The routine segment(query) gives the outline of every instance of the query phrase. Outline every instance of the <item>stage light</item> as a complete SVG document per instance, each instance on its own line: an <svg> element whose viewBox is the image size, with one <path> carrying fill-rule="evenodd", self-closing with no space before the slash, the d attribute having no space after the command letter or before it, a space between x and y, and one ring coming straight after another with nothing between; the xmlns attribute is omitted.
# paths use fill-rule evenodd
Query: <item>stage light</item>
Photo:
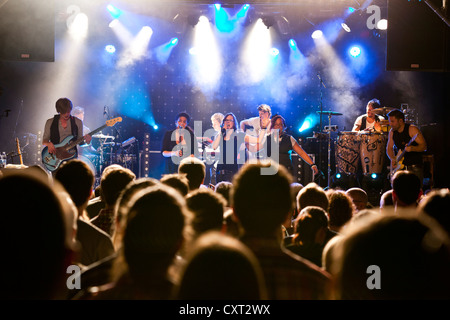
<svg viewBox="0 0 450 320"><path fill-rule="evenodd" d="M249 4L245 4L238 12L236 16L238 18L243 18L247 15L248 9L249 11L250 6Z"/></svg>
<svg viewBox="0 0 450 320"><path fill-rule="evenodd" d="M87 15L83 13L78 13L69 27L69 32L74 39L79 40L84 39L87 35L89 20Z"/></svg>
<svg viewBox="0 0 450 320"><path fill-rule="evenodd" d="M348 13L350 14L356 11L356 9L352 7L349 7L347 10Z"/></svg>
<svg viewBox="0 0 450 320"><path fill-rule="evenodd" d="M351 30L349 26L345 23L343 23L345 22L341 23L341 27L347 32L351 32Z"/></svg>
<svg viewBox="0 0 450 320"><path fill-rule="evenodd" d="M120 17L122 13L122 11L112 5L108 5L107 8L107 9L113 18L116 19Z"/></svg>
<svg viewBox="0 0 450 320"><path fill-rule="evenodd" d="M105 51L111 54L115 52L116 50L115 46L113 45L109 45L105 46Z"/></svg>
<svg viewBox="0 0 450 320"><path fill-rule="evenodd" d="M158 130L159 126L158 128L158 125L155 124L153 127L154 130Z"/></svg>
<svg viewBox="0 0 450 320"><path fill-rule="evenodd" d="M297 48L297 44L295 40L294 39L290 39L289 41L289 45L291 49L296 50Z"/></svg>
<svg viewBox="0 0 450 320"><path fill-rule="evenodd" d="M278 55L279 54L279 50L275 48L271 48L269 52L270 52L270 55L274 56L274 57Z"/></svg>
<svg viewBox="0 0 450 320"><path fill-rule="evenodd" d="M388 21L386 19L382 19L378 21L377 26L376 24L377 29L382 30L387 30L388 25Z"/></svg>
<svg viewBox="0 0 450 320"><path fill-rule="evenodd" d="M267 28L268 29L274 25L275 23L275 18L272 16L266 16L262 18L262 20L264 24Z"/></svg>
<svg viewBox="0 0 450 320"><path fill-rule="evenodd" d="M109 23L109 27L112 28L116 27L119 23L119 20L117 19L115 19Z"/></svg>
<svg viewBox="0 0 450 320"><path fill-rule="evenodd" d="M187 21L190 26L194 27L198 24L199 20L199 16L194 14L193 15L189 15L187 18Z"/></svg>
<svg viewBox="0 0 450 320"><path fill-rule="evenodd" d="M354 47L350 48L349 53L353 58L355 58L359 56L360 56L361 52L361 49L357 46L352 46Z"/></svg>
<svg viewBox="0 0 450 320"><path fill-rule="evenodd" d="M302 132L310 128L311 127L311 123L312 123L310 119L306 118L301 127L299 128L299 132Z"/></svg>
<svg viewBox="0 0 450 320"><path fill-rule="evenodd" d="M175 44L176 46L178 42L178 38L172 38L170 42L170 44L175 46Z"/></svg>
<svg viewBox="0 0 450 320"><path fill-rule="evenodd" d="M290 32L290 24L286 17L282 16L278 16L280 17L277 17L276 21L278 28L279 32L284 35L288 35Z"/></svg>
<svg viewBox="0 0 450 320"><path fill-rule="evenodd" d="M342 177L340 173L337 173L336 175L336 179L341 179Z"/></svg>
<svg viewBox="0 0 450 320"><path fill-rule="evenodd" d="M314 39L318 39L322 37L323 36L323 32L320 30L316 30L312 33L311 37Z"/></svg>
<svg viewBox="0 0 450 320"><path fill-rule="evenodd" d="M215 5L215 24L217 29L221 32L229 33L230 32L235 29L235 20L231 20L228 14L225 9L221 8L221 5Z"/></svg>
<svg viewBox="0 0 450 320"><path fill-rule="evenodd" d="M377 179L378 175L376 173L372 173L371 176L372 179L375 180Z"/></svg>

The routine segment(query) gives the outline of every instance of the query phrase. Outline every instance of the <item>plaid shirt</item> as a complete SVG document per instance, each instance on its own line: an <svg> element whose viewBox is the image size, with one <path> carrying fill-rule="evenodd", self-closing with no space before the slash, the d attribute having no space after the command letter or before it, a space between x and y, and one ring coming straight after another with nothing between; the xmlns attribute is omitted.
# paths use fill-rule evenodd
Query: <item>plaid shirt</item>
<svg viewBox="0 0 450 320"><path fill-rule="evenodd" d="M263 271L266 283L269 299L274 300L323 300L332 299L332 279L330 275L311 262L283 249L276 239L254 238L244 238L240 239L254 252L259 261Z"/></svg>

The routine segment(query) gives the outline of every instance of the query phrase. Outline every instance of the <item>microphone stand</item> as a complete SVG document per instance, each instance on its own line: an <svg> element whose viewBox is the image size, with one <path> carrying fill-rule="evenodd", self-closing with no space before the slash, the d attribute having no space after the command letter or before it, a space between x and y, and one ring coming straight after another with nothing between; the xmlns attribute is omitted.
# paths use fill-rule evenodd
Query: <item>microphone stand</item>
<svg viewBox="0 0 450 320"><path fill-rule="evenodd" d="M322 163L322 141L321 136L323 124L323 92L322 85L325 89L326 87L321 77L319 72L318 71L317 76L319 80L320 94L320 101L319 99L320 107L320 113L319 132L319 165L323 164ZM330 180L329 177L329 172L328 175L328 181Z"/></svg>

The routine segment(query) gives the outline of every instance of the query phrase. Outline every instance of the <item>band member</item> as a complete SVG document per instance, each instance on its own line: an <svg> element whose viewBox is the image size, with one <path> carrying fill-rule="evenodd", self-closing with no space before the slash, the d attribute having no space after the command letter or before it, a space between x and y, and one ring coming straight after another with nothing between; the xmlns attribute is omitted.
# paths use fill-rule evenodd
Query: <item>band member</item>
<svg viewBox="0 0 450 320"><path fill-rule="evenodd" d="M178 166L182 158L189 156L193 156L197 154L196 149L198 146L193 130L188 126L190 119L189 113L181 112L176 116L175 121L176 128L171 130L167 130L163 138L161 150L162 154L166 159L165 174L178 173Z"/></svg>
<svg viewBox="0 0 450 320"><path fill-rule="evenodd" d="M373 110L380 107L380 102L376 99L371 99L367 104L366 109L366 113L358 117L355 121L352 131L356 132L360 131L367 132L382 132L380 121L385 119L381 116L375 114Z"/></svg>
<svg viewBox="0 0 450 320"><path fill-rule="evenodd" d="M77 140L79 136L85 138L83 143L90 144L92 137L89 134L83 135L83 121L80 119L71 115L73 104L68 98L61 98L56 101L56 111L59 113L46 121L43 136L43 145L48 147L48 152L52 154L56 153L55 145L61 143L66 138L71 135L74 136L74 140Z"/></svg>
<svg viewBox="0 0 450 320"><path fill-rule="evenodd" d="M258 145L265 148L267 157L276 160L281 165L283 165L293 176L293 166L291 158L291 152L293 151L299 155L313 170L314 176L319 173L318 167L311 158L292 135L287 134L285 130L287 126L284 118L280 115L276 115L271 119L270 132L266 138L264 143ZM272 152L278 149L278 154L273 156ZM277 148L271 147L274 142L278 144ZM275 130L278 130L278 137L277 135Z"/></svg>
<svg viewBox="0 0 450 320"><path fill-rule="evenodd" d="M257 109L259 113L259 117L254 117L247 119L241 121L240 125L240 129L247 134L257 137L260 133L261 129L267 129L270 123L272 113L270 105L264 104L260 104ZM250 151L256 147L253 143L248 150L248 154L246 154L246 157L251 160L252 159L259 159L261 158L258 152Z"/></svg>
<svg viewBox="0 0 450 320"><path fill-rule="evenodd" d="M423 181L423 153L427 150L427 145L424 137L418 127L412 124L405 123L405 117L403 112L397 108L388 113L390 128L387 146L387 154L391 162L391 175L400 169L411 171L417 175L422 183ZM402 151L405 151L403 159L397 159Z"/></svg>

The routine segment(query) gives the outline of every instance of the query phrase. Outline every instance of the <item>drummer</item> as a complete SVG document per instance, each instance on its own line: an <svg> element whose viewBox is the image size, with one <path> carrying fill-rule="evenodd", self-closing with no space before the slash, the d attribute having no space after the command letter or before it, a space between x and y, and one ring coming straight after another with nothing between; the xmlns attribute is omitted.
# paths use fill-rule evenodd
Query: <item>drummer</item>
<svg viewBox="0 0 450 320"><path fill-rule="evenodd" d="M355 132L375 132L382 133L381 121L386 119L381 116L377 115L374 111L374 109L380 108L380 101L377 99L371 99L367 104L366 109L366 113L358 117L355 121L352 131Z"/></svg>

